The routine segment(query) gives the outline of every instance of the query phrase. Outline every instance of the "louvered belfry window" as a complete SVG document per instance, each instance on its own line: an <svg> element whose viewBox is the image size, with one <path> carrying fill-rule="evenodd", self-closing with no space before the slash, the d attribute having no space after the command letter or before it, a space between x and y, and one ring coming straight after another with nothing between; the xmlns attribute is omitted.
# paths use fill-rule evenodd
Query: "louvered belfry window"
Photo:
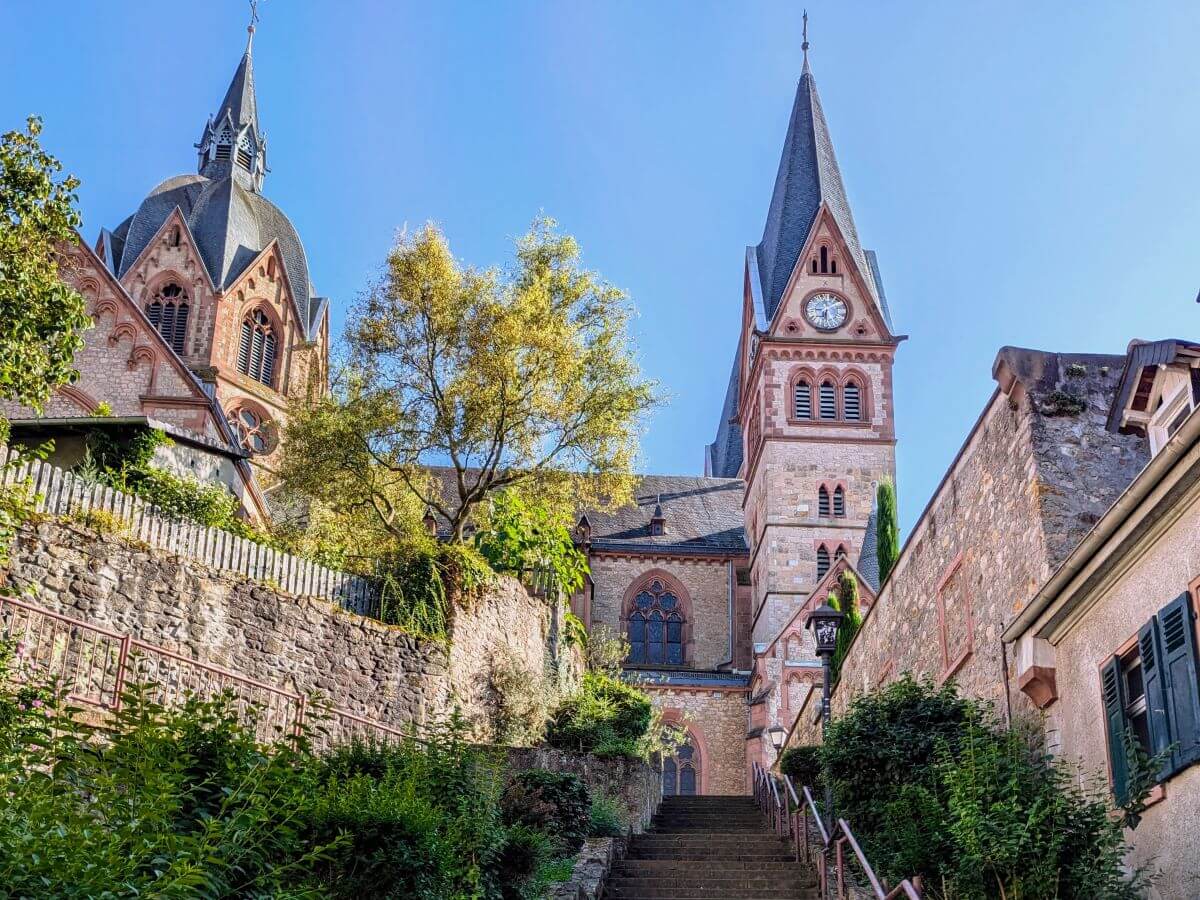
<svg viewBox="0 0 1200 900"><path fill-rule="evenodd" d="M806 380L801 380L796 383L794 391L794 415L797 420L812 420L812 389L810 383Z"/></svg>
<svg viewBox="0 0 1200 900"><path fill-rule="evenodd" d="M829 570L831 561L828 549L823 544L817 548L817 580L821 580Z"/></svg>
<svg viewBox="0 0 1200 900"><path fill-rule="evenodd" d="M177 354L184 354L188 319L190 310L187 295L178 284L170 283L162 288L147 307L146 312L148 318L154 327Z"/></svg>
<svg viewBox="0 0 1200 900"><path fill-rule="evenodd" d="M849 382L845 386L843 392L843 403L844 417L846 421L860 421L862 416L861 389L859 385L853 382Z"/></svg>
<svg viewBox="0 0 1200 900"><path fill-rule="evenodd" d="M829 517L831 513L830 495L826 487L822 486L819 488L818 501L818 515L821 517Z"/></svg>
<svg viewBox="0 0 1200 900"><path fill-rule="evenodd" d="M820 418L823 420L835 420L837 417L837 410L836 389L834 384L831 380L826 380L820 385L819 394Z"/></svg>
<svg viewBox="0 0 1200 900"><path fill-rule="evenodd" d="M832 515L836 517L843 517L845 514L844 491L842 487L838 485L833 492Z"/></svg>
<svg viewBox="0 0 1200 900"><path fill-rule="evenodd" d="M238 370L243 373L268 386L273 386L277 343L276 336L264 312L260 309L255 311L243 321L238 356Z"/></svg>

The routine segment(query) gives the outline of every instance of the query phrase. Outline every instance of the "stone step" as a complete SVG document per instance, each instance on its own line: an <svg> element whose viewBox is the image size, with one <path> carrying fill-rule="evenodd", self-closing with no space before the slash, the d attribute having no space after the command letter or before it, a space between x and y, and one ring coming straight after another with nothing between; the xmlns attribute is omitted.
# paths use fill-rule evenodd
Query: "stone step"
<svg viewBox="0 0 1200 900"><path fill-rule="evenodd" d="M781 849L729 848L716 847L710 848L701 847L657 846L643 846L629 848L627 858L640 859L692 861L711 860L736 860L789 861L794 859L794 855Z"/></svg>
<svg viewBox="0 0 1200 900"><path fill-rule="evenodd" d="M775 898L798 898L812 890L811 880L797 878L791 879L770 879L736 878L685 881L668 878L638 878L610 877L605 884L605 898L613 900L682 900L686 898Z"/></svg>
<svg viewBox="0 0 1200 900"><path fill-rule="evenodd" d="M636 837L637 842L663 843L702 844L713 842L735 844L739 843L760 844L773 843L777 845L785 842L764 826L757 830L737 831L713 831L676 833L672 832L648 831Z"/></svg>
<svg viewBox="0 0 1200 900"><path fill-rule="evenodd" d="M612 872L630 877L656 875L663 876L681 873L686 875L702 872L726 872L731 874L746 871L761 873L804 874L808 869L793 859L753 859L739 858L724 860L687 860L627 858L613 862Z"/></svg>

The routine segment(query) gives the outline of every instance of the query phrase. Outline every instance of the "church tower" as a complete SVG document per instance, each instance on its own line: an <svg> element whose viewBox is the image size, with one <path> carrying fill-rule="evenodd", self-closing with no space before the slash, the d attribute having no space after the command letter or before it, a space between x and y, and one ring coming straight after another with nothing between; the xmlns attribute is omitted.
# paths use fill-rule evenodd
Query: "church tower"
<svg viewBox="0 0 1200 900"><path fill-rule="evenodd" d="M757 649L773 642L806 605L823 578L842 556L857 565L872 521L875 488L881 477L895 477L892 360L901 337L894 334L875 254L861 247L804 43L805 57L761 242L745 251L742 329L716 441L707 448L706 470L713 475L745 480L745 528L750 550L752 639Z"/></svg>

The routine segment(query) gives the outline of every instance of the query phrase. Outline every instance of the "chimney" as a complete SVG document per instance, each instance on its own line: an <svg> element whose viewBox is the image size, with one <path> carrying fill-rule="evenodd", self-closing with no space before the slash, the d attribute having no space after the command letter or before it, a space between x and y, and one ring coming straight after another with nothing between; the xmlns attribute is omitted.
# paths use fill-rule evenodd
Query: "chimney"
<svg viewBox="0 0 1200 900"><path fill-rule="evenodd" d="M665 535L666 521L661 501L661 493L657 499L655 507L650 520L650 535L655 536Z"/></svg>

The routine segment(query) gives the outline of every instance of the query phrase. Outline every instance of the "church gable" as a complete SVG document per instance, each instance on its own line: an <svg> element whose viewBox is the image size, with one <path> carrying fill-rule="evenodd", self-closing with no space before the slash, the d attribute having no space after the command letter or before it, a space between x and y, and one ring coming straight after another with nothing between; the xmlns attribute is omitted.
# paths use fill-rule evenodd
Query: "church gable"
<svg viewBox="0 0 1200 900"><path fill-rule="evenodd" d="M844 239L835 218L826 208L822 207L796 264L770 326L770 334L775 337L850 340L864 342L891 341L891 336L868 283L872 273L862 271L856 257ZM830 327L819 327L820 309L811 309L809 304L818 303L830 294L845 304L844 319L836 324L830 318Z"/></svg>

